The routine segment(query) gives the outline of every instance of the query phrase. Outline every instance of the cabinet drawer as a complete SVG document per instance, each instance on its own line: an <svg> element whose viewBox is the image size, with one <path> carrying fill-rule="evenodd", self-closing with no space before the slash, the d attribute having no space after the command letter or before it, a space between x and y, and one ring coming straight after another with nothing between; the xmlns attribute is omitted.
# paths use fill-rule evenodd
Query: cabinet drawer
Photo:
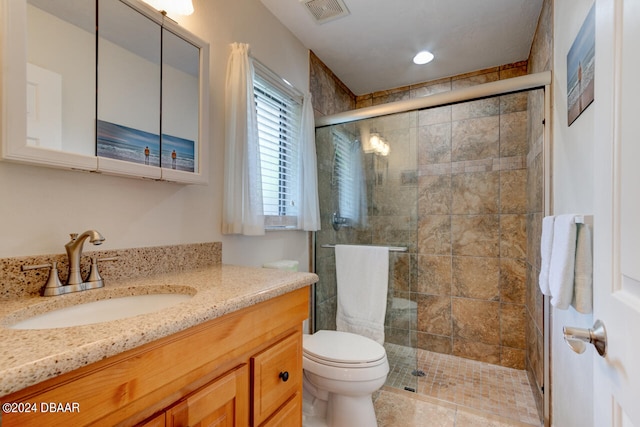
<svg viewBox="0 0 640 427"><path fill-rule="evenodd" d="M302 380L302 346L300 334L293 334L282 340L251 358L253 381L252 405L253 409L253 425L259 425L264 421L297 392L301 392Z"/></svg>
<svg viewBox="0 0 640 427"><path fill-rule="evenodd" d="M298 427L302 425L302 393L296 393L293 397L270 418L260 427Z"/></svg>

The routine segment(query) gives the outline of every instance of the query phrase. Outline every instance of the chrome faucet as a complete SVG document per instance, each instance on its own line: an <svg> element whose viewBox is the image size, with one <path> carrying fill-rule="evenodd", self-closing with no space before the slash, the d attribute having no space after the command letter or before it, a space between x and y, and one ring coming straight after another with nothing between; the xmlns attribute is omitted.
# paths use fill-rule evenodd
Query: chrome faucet
<svg viewBox="0 0 640 427"><path fill-rule="evenodd" d="M65 285L82 285L84 282L81 276L80 263L84 241L89 237L89 241L95 245L99 245L103 243L105 239L100 233L94 230L89 230L79 235L75 233L70 235L71 239L65 246L68 258L69 267L68 270L68 277Z"/></svg>

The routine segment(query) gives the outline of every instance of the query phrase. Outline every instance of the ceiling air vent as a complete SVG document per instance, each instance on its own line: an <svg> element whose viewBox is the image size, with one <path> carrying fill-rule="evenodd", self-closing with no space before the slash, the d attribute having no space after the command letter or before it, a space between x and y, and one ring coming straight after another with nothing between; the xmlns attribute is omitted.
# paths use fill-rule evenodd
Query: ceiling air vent
<svg viewBox="0 0 640 427"><path fill-rule="evenodd" d="M300 0L306 7L318 23L322 24L335 19L348 15L350 13L342 0Z"/></svg>

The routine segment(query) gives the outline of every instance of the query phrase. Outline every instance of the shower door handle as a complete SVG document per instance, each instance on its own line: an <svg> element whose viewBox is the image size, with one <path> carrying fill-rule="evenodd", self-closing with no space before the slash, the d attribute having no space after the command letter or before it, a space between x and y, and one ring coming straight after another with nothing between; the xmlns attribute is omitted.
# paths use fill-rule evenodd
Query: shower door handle
<svg viewBox="0 0 640 427"><path fill-rule="evenodd" d="M607 348L607 343L606 330L602 321L596 319L596 321L591 329L573 327L563 326L563 336L565 341L573 351L579 354L583 353L586 348L586 343L592 343L600 356L605 357Z"/></svg>

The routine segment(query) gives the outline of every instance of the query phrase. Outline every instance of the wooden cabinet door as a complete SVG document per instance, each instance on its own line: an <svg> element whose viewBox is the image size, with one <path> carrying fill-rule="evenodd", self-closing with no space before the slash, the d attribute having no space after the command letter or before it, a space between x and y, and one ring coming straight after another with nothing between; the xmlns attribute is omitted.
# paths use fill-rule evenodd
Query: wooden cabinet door
<svg viewBox="0 0 640 427"><path fill-rule="evenodd" d="M302 379L302 346L300 334L293 334L251 358L253 381L253 426L260 425L297 392L301 391ZM301 420L301 415L297 416Z"/></svg>
<svg viewBox="0 0 640 427"><path fill-rule="evenodd" d="M166 427L212 427L217 426L224 427L247 426L249 410L249 378L247 365L242 365L193 393L166 411Z"/></svg>

